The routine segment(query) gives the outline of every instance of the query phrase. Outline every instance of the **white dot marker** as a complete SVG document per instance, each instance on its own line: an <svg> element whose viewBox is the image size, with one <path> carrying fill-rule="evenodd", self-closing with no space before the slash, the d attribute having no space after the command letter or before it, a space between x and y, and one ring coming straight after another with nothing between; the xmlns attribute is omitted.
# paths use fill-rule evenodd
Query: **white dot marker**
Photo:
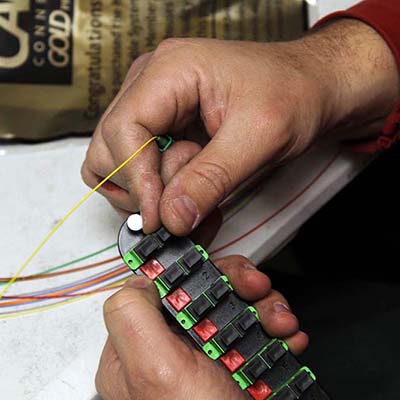
<svg viewBox="0 0 400 400"><path fill-rule="evenodd" d="M129 216L127 220L127 225L130 230L135 232L141 230L143 227L143 220L140 214L133 214Z"/></svg>

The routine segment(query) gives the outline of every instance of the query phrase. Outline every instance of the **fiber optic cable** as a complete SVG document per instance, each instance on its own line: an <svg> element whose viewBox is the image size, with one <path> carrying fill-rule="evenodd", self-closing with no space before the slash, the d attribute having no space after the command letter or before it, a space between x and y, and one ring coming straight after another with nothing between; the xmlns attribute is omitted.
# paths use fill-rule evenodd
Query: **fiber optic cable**
<svg viewBox="0 0 400 400"><path fill-rule="evenodd" d="M55 298L58 294L62 294L75 291L102 283L106 281L115 277L120 277L121 273L127 272L123 267L114 270L94 279L90 279L78 284L68 285L65 288L54 291L45 291L40 293L36 295L28 294L29 298L36 297L37 301L41 301L40 296L43 295L47 295ZM30 300L24 299L18 299L16 300L1 300L0 306L3 307L15 305L24 304L31 302Z"/></svg>
<svg viewBox="0 0 400 400"><path fill-rule="evenodd" d="M33 315L41 313L45 311L56 309L68 304L71 304L85 299L93 296L97 294L97 292L93 292L93 293L73 298L52 304L26 310L15 312L0 313L0 320L6 320L18 317L25 316ZM120 285L126 281L126 279L116 283L115 286L110 286L109 289L110 290L120 287Z"/></svg>
<svg viewBox="0 0 400 400"><path fill-rule="evenodd" d="M42 248L55 233L71 215L88 199L106 182L113 176L118 172L130 161L138 154L148 146L152 142L159 138L156 136L154 136L148 140L137 150L129 157L108 175L99 183L78 201L67 213L51 230L44 238L34 250L30 256L26 260L17 271L13 277L5 285L3 289L0 293L0 299L8 290L14 282L15 282L32 260Z"/></svg>
<svg viewBox="0 0 400 400"><path fill-rule="evenodd" d="M104 265L111 262L119 260L121 256L117 256L112 258L104 260L84 266L74 268L64 271L53 272L47 273L43 272L39 274L23 276L20 276L16 281L20 282L21 281L28 281L41 279L45 279L62 275L74 273L83 271ZM8 277L6 278L0 278L0 281L3 281L3 284L12 278Z"/></svg>

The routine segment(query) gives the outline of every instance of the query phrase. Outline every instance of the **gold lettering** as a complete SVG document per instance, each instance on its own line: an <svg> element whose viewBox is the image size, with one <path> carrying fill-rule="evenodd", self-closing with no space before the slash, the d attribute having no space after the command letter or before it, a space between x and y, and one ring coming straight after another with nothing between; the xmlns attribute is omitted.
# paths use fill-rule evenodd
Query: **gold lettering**
<svg viewBox="0 0 400 400"><path fill-rule="evenodd" d="M19 48L17 54L8 57L0 56L0 67L5 68L16 68L22 65L27 60L29 53L29 38L28 33L22 30L18 25L18 13L29 11L29 0L12 0L7 3L0 3L0 29L3 29L12 35L18 40Z"/></svg>

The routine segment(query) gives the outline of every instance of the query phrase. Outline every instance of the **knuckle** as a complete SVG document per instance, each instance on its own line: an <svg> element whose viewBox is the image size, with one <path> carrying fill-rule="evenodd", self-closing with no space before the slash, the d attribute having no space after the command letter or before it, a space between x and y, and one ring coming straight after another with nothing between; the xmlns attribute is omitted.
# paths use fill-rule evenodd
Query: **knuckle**
<svg viewBox="0 0 400 400"><path fill-rule="evenodd" d="M93 188L97 183L97 181L96 174L91 166L91 164L89 158L87 158L82 164L80 172L82 180L88 187Z"/></svg>
<svg viewBox="0 0 400 400"><path fill-rule="evenodd" d="M197 176L200 187L204 188L204 193L208 193L212 195L215 199L215 200L219 201L226 197L229 193L233 186L231 175L227 168L222 165L212 161L201 161L193 171L192 170L193 174Z"/></svg>
<svg viewBox="0 0 400 400"><path fill-rule="evenodd" d="M90 174L87 160L85 160L82 165L80 171L81 177L83 181L86 185L91 186L89 180L90 182L89 175Z"/></svg>
<svg viewBox="0 0 400 400"><path fill-rule="evenodd" d="M199 54L202 54L207 48L200 42L195 38L167 38L160 43L154 52L154 60L160 63L160 59L167 62L171 61L172 65L176 66L177 60L179 60L179 63L194 63L198 64ZM176 74L176 67L175 72Z"/></svg>
<svg viewBox="0 0 400 400"><path fill-rule="evenodd" d="M148 398L155 398L152 394L165 392L169 388L173 388L179 384L177 375L175 370L169 367L168 363L159 363L155 365L151 363L146 365L138 371L130 372L127 373L127 381L128 381L132 389L136 389L141 388L147 391Z"/></svg>
<svg viewBox="0 0 400 400"><path fill-rule="evenodd" d="M103 307L103 310L105 318L117 312L123 311L124 309L133 305L137 302L134 292L130 293L124 289L122 289L106 300Z"/></svg>
<svg viewBox="0 0 400 400"><path fill-rule="evenodd" d="M167 52L168 53L181 47L188 41L183 38L168 38L161 41L161 42L158 46L155 51L155 56L162 54Z"/></svg>
<svg viewBox="0 0 400 400"><path fill-rule="evenodd" d="M103 395L104 390L103 381L101 377L101 373L100 368L102 367L100 367L97 372L95 378L95 387L97 392L101 395Z"/></svg>
<svg viewBox="0 0 400 400"><path fill-rule="evenodd" d="M281 134L288 132L291 124L291 117L286 107L279 105L275 105L273 106L268 106L258 113L258 124L261 128L262 131L268 130L270 132L275 132Z"/></svg>
<svg viewBox="0 0 400 400"><path fill-rule="evenodd" d="M153 53L145 53L136 58L132 63L126 75L124 82L124 86L127 86L137 78L145 67L146 64L151 57Z"/></svg>
<svg viewBox="0 0 400 400"><path fill-rule="evenodd" d="M105 117L101 123L100 128L101 134L105 142L108 143L116 136L119 131L121 131L121 119L112 111Z"/></svg>
<svg viewBox="0 0 400 400"><path fill-rule="evenodd" d="M297 132L299 128L294 123L296 117L295 113L288 111L292 108L283 102L282 104L269 105L260 110L256 115L255 122L256 131L260 135L267 138L269 145L275 149L275 155L270 161L275 164L279 164L284 161L289 159L292 155L296 155L298 149L302 148Z"/></svg>
<svg viewBox="0 0 400 400"><path fill-rule="evenodd" d="M234 257L234 261L238 264L242 266L246 264L249 264L249 260L245 257L241 255L236 255L231 257Z"/></svg>
<svg viewBox="0 0 400 400"><path fill-rule="evenodd" d="M136 72L136 67L146 61L151 55L151 53L146 53L142 54L133 61L130 67L128 72L127 77L134 75Z"/></svg>

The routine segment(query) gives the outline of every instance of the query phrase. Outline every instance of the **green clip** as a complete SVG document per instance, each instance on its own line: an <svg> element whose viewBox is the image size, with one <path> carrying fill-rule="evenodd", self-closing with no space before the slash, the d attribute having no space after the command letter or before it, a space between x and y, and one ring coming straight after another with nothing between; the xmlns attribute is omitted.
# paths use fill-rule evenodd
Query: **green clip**
<svg viewBox="0 0 400 400"><path fill-rule="evenodd" d="M169 289L165 284L160 278L157 278L154 282L159 292L160 298L163 298L168 294L169 290Z"/></svg>
<svg viewBox="0 0 400 400"><path fill-rule="evenodd" d="M252 385L252 381L248 379L246 375L240 370L241 371L235 372L236 373L232 374L232 378L237 382L242 390L246 390L248 387Z"/></svg>
<svg viewBox="0 0 400 400"><path fill-rule="evenodd" d="M164 136L157 136L157 137L156 141L160 152L162 153L166 151L174 142L174 141L170 136L166 135Z"/></svg>
<svg viewBox="0 0 400 400"><path fill-rule="evenodd" d="M286 342L282 341L284 340L279 340L279 341L282 345L286 351L289 351L289 347Z"/></svg>
<svg viewBox="0 0 400 400"><path fill-rule="evenodd" d="M134 250L132 250L128 252L123 256L123 259L132 271L135 271L144 263L142 259L138 256Z"/></svg>
<svg viewBox="0 0 400 400"><path fill-rule="evenodd" d="M186 330L187 330L193 327L193 325L195 325L197 321L185 308L184 310L180 312L176 315L176 319L181 326Z"/></svg>
<svg viewBox="0 0 400 400"><path fill-rule="evenodd" d="M259 321L260 319L259 315L257 311L253 306L250 306L246 309L252 312L256 317Z"/></svg>
<svg viewBox="0 0 400 400"><path fill-rule="evenodd" d="M234 290L228 279L229 278L225 275L223 275L219 278L221 279L225 282L232 291Z"/></svg>
<svg viewBox="0 0 400 400"><path fill-rule="evenodd" d="M307 372L314 381L318 380L317 379L315 375L308 367L305 366L300 370L303 371Z"/></svg>
<svg viewBox="0 0 400 400"><path fill-rule="evenodd" d="M198 245L196 245L195 248L202 254L204 261L207 261L209 259L209 255L208 254L204 249L202 246Z"/></svg>
<svg viewBox="0 0 400 400"><path fill-rule="evenodd" d="M213 360L215 360L219 358L224 352L216 342L214 339L212 339L203 346L203 350L206 355Z"/></svg>

